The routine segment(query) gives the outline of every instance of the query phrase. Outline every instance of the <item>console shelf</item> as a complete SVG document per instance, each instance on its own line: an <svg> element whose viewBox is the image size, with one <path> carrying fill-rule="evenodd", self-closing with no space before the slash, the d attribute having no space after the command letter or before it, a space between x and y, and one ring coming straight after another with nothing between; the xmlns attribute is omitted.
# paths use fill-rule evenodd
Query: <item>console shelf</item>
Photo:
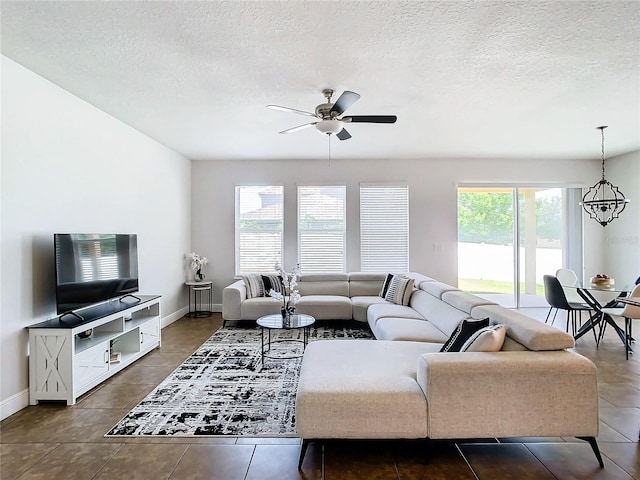
<svg viewBox="0 0 640 480"><path fill-rule="evenodd" d="M140 300L135 302L115 300L81 311L82 319L70 315L29 326L29 380L30 386L29 401L32 406L43 400L65 400L69 406L75 404L77 398L155 348L161 346L161 325L160 296L139 296ZM88 338L81 338L88 329L92 332Z"/></svg>

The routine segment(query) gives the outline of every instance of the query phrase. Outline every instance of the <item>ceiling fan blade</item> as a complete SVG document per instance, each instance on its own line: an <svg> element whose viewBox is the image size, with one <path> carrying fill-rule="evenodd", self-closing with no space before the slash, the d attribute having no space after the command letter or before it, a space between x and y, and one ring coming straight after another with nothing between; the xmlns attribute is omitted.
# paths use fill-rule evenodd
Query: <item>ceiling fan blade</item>
<svg viewBox="0 0 640 480"><path fill-rule="evenodd" d="M343 128L340 132L338 132L336 136L342 141L342 140L346 140L352 138L352 137L347 130Z"/></svg>
<svg viewBox="0 0 640 480"><path fill-rule="evenodd" d="M335 103L331 109L330 113L336 112L339 116L345 111L359 99L360 95L354 92L350 91L344 91Z"/></svg>
<svg viewBox="0 0 640 480"><path fill-rule="evenodd" d="M291 128L280 132L278 133L284 134L293 133L315 125L319 122L313 122L311 123L310 123Z"/></svg>
<svg viewBox="0 0 640 480"><path fill-rule="evenodd" d="M294 113L307 116L315 117L317 118L315 114L310 112L303 111L286 107L275 105L267 105L267 109L268 108L275 110Z"/></svg>
<svg viewBox="0 0 640 480"><path fill-rule="evenodd" d="M352 116L343 118L342 121L346 122L357 123L395 123L397 120L397 116L393 115L385 115L387 116L379 115L365 115L363 116Z"/></svg>

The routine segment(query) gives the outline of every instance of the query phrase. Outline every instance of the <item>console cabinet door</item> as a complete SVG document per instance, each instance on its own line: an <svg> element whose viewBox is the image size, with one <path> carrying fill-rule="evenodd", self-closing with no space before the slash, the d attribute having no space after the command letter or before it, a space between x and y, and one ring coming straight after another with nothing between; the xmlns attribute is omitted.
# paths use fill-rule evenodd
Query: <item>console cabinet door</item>
<svg viewBox="0 0 640 480"><path fill-rule="evenodd" d="M155 348L158 344L160 336L159 320L155 319L148 322L140 326L140 350L144 351L150 348Z"/></svg>
<svg viewBox="0 0 640 480"><path fill-rule="evenodd" d="M109 342L105 342L77 354L74 360L74 384L76 389L80 388L101 376L105 374L109 371Z"/></svg>

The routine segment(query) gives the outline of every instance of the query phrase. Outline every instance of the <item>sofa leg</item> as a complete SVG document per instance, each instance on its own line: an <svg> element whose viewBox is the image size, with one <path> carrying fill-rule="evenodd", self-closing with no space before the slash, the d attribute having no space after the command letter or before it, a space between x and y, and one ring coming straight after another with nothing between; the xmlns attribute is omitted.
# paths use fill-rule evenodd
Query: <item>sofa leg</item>
<svg viewBox="0 0 640 480"><path fill-rule="evenodd" d="M578 439L586 441L589 443L598 461L600 468L604 468L604 465L602 457L596 440L595 437L577 437Z"/></svg>
<svg viewBox="0 0 640 480"><path fill-rule="evenodd" d="M426 437L424 440L425 449L424 462L425 465L429 465L430 463L431 458L432 442L430 438Z"/></svg>
<svg viewBox="0 0 640 480"><path fill-rule="evenodd" d="M301 450L298 465L298 470L301 470L302 464L303 463L306 452L311 441L307 439L303 439L302 442Z"/></svg>

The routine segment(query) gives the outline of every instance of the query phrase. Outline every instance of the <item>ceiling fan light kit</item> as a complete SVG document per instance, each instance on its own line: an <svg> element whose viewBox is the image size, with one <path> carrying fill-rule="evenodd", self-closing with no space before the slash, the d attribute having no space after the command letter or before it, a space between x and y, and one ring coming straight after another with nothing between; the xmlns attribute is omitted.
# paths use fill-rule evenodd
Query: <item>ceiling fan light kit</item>
<svg viewBox="0 0 640 480"><path fill-rule="evenodd" d="M323 120L319 122L315 125L317 130L319 133L328 135L333 134L337 134L343 129L343 125L341 121L334 119L328 120Z"/></svg>
<svg viewBox="0 0 640 480"><path fill-rule="evenodd" d="M334 89L324 89L322 93L325 96L326 102L316 106L313 113L301 110L275 105L266 105L269 109L294 113L301 115L315 117L317 121L284 130L278 133L285 134L293 133L309 127L314 126L318 132L324 135L335 135L341 140L346 140L352 137L344 127L344 123L396 123L397 117L393 115L373 115L344 117L339 118L344 112L360 98L359 94L349 91L344 91L340 96L335 103L330 102L334 93Z"/></svg>
<svg viewBox="0 0 640 480"><path fill-rule="evenodd" d="M595 127L601 131L602 141L602 154L601 158L602 164L602 178L587 191L583 197L581 204L583 208L590 218L594 219L604 227L619 216L624 209L626 205L630 200L625 198L624 194L620 191L618 187L606 180L605 174L604 135L604 130L607 126Z"/></svg>

